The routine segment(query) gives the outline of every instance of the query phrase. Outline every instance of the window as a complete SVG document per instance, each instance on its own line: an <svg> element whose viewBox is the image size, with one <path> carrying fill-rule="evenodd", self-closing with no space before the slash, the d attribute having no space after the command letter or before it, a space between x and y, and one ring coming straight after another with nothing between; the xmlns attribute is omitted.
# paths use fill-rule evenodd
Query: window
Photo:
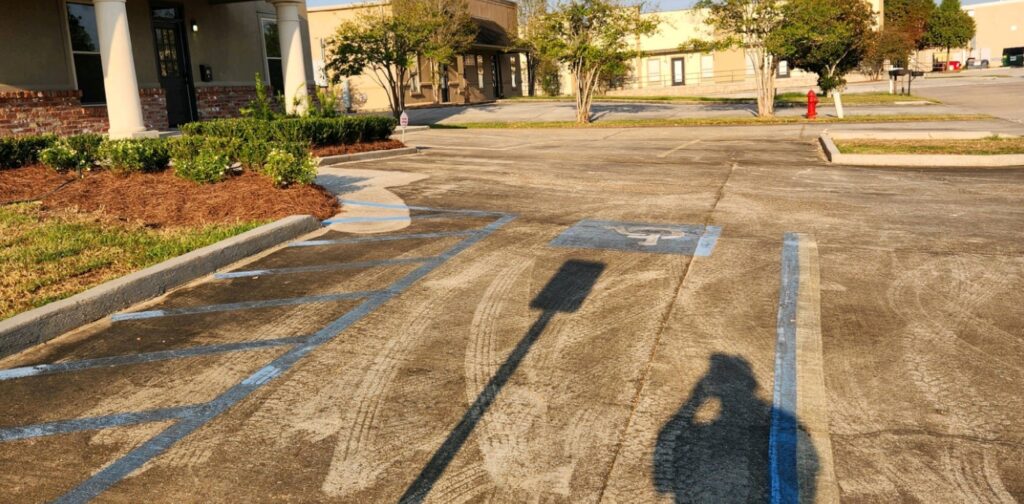
<svg viewBox="0 0 1024 504"><path fill-rule="evenodd" d="M280 42L277 23L275 19L262 19L262 25L267 65L267 75L274 94L277 95L283 94L284 90L284 86L283 71Z"/></svg>
<svg viewBox="0 0 1024 504"><path fill-rule="evenodd" d="M647 59L647 80L650 82L657 82L661 80L660 71L661 63L660 59L652 59Z"/></svg>
<svg viewBox="0 0 1024 504"><path fill-rule="evenodd" d="M777 77L782 78L786 78L790 77L790 69L787 60L780 60L778 66Z"/></svg>
<svg viewBox="0 0 1024 504"><path fill-rule="evenodd" d="M484 60L482 55L476 55L476 63L478 83L478 87L482 89L484 85Z"/></svg>
<svg viewBox="0 0 1024 504"><path fill-rule="evenodd" d="M74 66L78 88L82 93L82 104L102 104L106 102L101 58L99 50L98 34L94 6L85 4L67 3L67 15Z"/></svg>
<svg viewBox="0 0 1024 504"><path fill-rule="evenodd" d="M511 86L513 89L517 88L517 69L518 55L511 55L509 60L509 64L511 81Z"/></svg>
<svg viewBox="0 0 1024 504"><path fill-rule="evenodd" d="M701 77L710 79L714 77L714 59L713 55L709 54L701 54Z"/></svg>

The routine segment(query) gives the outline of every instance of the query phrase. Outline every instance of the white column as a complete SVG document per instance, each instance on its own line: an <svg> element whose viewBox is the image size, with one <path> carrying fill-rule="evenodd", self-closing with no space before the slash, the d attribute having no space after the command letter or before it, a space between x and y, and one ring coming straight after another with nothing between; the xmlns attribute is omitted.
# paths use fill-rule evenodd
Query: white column
<svg viewBox="0 0 1024 504"><path fill-rule="evenodd" d="M94 0L99 41L109 122L109 134L111 138L127 138L136 136L146 130L144 122L132 50L125 4L125 0Z"/></svg>
<svg viewBox="0 0 1024 504"><path fill-rule="evenodd" d="M277 24L281 48L283 72L285 105L287 112L300 114L305 111L307 91L306 72L299 18L299 8L303 1L298 0L275 0L274 4L277 12Z"/></svg>

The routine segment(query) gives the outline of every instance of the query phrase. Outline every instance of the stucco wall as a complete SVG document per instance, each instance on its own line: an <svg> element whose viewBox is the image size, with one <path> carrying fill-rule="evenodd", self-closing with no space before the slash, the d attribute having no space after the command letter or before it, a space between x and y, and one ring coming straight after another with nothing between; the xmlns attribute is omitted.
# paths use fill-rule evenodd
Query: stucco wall
<svg viewBox="0 0 1024 504"><path fill-rule="evenodd" d="M62 0L4 0L3 15L0 15L0 90L29 89L45 90L54 89L70 89L75 85L68 63L70 55L67 39L67 30Z"/></svg>
<svg viewBox="0 0 1024 504"><path fill-rule="evenodd" d="M276 19L276 8L266 0L210 5L207 0L185 0L181 2L184 10L187 43L196 87L244 85L251 86L256 73L266 76L265 54L260 18ZM68 37L65 0L4 0L4 15L0 17L0 90L24 89L29 90L75 89ZM126 4L137 77L140 88L159 87L149 0L128 0ZM199 67L202 63L213 67L214 81L207 83L199 79ZM308 23L302 19L304 53L310 55ZM194 34L188 26L194 19L200 30ZM312 67L307 69L307 80L311 83L313 79ZM300 9L300 19L305 17L305 7Z"/></svg>

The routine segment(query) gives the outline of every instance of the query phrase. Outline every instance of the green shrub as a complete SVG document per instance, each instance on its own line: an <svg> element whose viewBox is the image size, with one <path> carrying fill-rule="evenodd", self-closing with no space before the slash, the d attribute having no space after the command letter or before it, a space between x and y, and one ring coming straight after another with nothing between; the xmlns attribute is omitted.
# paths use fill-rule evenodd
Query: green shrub
<svg viewBox="0 0 1024 504"><path fill-rule="evenodd" d="M234 161L240 159L240 152L244 144L242 140L234 138L201 136L191 136L187 135L171 138L167 143L168 152L172 160L176 162L180 159L193 158L205 149L218 151L225 154L230 160Z"/></svg>
<svg viewBox="0 0 1024 504"><path fill-rule="evenodd" d="M237 138L247 142L252 141L303 142L315 146L347 144L380 140L388 138L394 129L396 122L394 118L382 116L347 116L334 118L316 117L288 118L270 121L254 119L225 119L191 123L183 126L182 130L186 135Z"/></svg>
<svg viewBox="0 0 1024 504"><path fill-rule="evenodd" d="M92 167L96 159L98 149L104 138L101 134L85 133L61 138L39 152L39 161L45 165L59 171L74 169L80 172Z"/></svg>
<svg viewBox="0 0 1024 504"><path fill-rule="evenodd" d="M102 143L99 148L98 155L101 165L116 173L149 172L161 171L166 168L170 158L169 148L167 142L161 139L152 138L144 139L109 140Z"/></svg>
<svg viewBox="0 0 1024 504"><path fill-rule="evenodd" d="M298 155L285 149L274 148L269 153L263 167L262 172L273 180L274 184L281 187L297 183L304 184L312 183L315 178L317 171L313 160L308 151Z"/></svg>
<svg viewBox="0 0 1024 504"><path fill-rule="evenodd" d="M221 181L225 176L229 167L230 159L228 155L218 149L203 145L195 154L175 159L174 169L176 175L197 183L212 183Z"/></svg>
<svg viewBox="0 0 1024 504"><path fill-rule="evenodd" d="M244 117L262 120L272 120L280 115L274 109L274 98L270 97L266 87L260 74L256 72L255 77L255 86L256 98L250 102L247 106L240 109L240 114Z"/></svg>
<svg viewBox="0 0 1024 504"><path fill-rule="evenodd" d="M266 163L271 152L275 150L285 151L297 157L308 156L309 154L308 144L300 142L273 142L249 141L241 144L238 152L238 156L234 159L241 163L246 169L250 169L256 171L261 171Z"/></svg>
<svg viewBox="0 0 1024 504"><path fill-rule="evenodd" d="M57 139L56 135L47 134L45 135L36 135L17 137L0 137L0 169L11 168L17 168L22 166L34 164L38 161L39 152L44 149L52 145Z"/></svg>

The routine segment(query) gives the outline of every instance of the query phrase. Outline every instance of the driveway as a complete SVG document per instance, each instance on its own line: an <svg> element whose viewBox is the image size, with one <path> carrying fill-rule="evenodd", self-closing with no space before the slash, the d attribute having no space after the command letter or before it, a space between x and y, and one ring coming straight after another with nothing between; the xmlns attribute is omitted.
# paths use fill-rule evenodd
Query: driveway
<svg viewBox="0 0 1024 504"><path fill-rule="evenodd" d="M574 102L562 101L540 101L536 102L508 102L470 106L459 106L432 108L409 109L410 124L417 125L444 124L451 125L476 122L520 122L575 121L576 110ZM756 106L752 104L703 104L629 103L597 102L592 106L592 119L596 122L614 120L727 118L746 117L756 117ZM846 106L846 116L881 114L947 114L956 112L952 108L942 105L915 106L911 105L894 105L890 106ZM805 107L779 107L776 114L780 116L803 116L806 112ZM820 116L835 116L834 107L826 106L818 108Z"/></svg>
<svg viewBox="0 0 1024 504"><path fill-rule="evenodd" d="M0 484L7 501L202 502L764 502L774 486L780 497L826 502L1007 502L1024 499L1024 241L1024 170L911 170L828 166L805 127L563 130L434 130L409 133L409 142L429 147L420 155L363 163L327 173L348 211L316 233L0 363ZM387 179L387 192L359 185Z"/></svg>

